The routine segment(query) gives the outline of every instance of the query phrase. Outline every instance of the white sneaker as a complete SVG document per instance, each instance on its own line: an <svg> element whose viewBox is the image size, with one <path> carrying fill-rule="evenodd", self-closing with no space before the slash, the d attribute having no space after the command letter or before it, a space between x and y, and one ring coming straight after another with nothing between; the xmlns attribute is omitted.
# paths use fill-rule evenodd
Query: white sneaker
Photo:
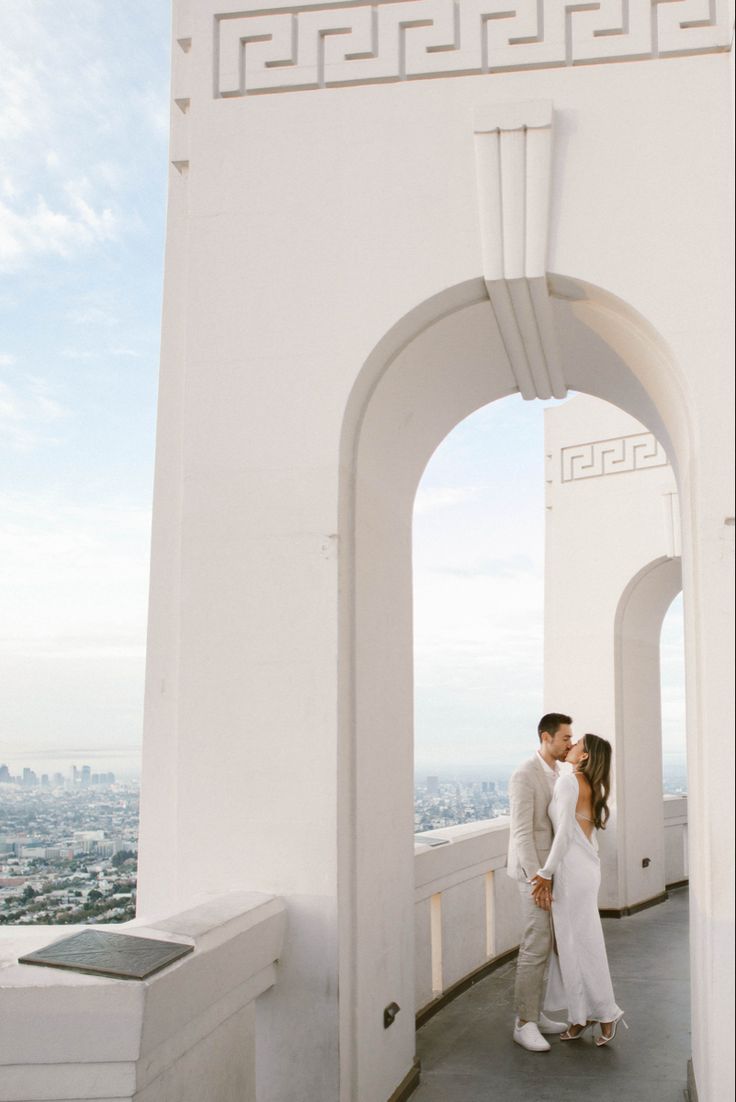
<svg viewBox="0 0 736 1102"><path fill-rule="evenodd" d="M560 1022L550 1019L544 1014L540 1012L538 1025L540 1032L544 1034L561 1034L568 1028L567 1023Z"/></svg>
<svg viewBox="0 0 736 1102"><path fill-rule="evenodd" d="M537 1024L533 1022L528 1022L519 1027L518 1018L515 1023L513 1034L513 1041L528 1050L540 1052L549 1051L551 1047L541 1034Z"/></svg>

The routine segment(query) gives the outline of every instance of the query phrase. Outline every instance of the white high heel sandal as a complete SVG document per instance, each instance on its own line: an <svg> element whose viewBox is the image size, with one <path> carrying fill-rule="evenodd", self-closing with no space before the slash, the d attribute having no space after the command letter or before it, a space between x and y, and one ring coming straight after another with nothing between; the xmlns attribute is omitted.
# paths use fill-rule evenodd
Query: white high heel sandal
<svg viewBox="0 0 736 1102"><path fill-rule="evenodd" d="M591 1020L584 1025L580 1026L579 1032L572 1034L570 1030L579 1026L579 1023L571 1023L568 1028L564 1033L560 1034L559 1039L564 1042L573 1041L581 1038L588 1029L596 1023Z"/></svg>
<svg viewBox="0 0 736 1102"><path fill-rule="evenodd" d="M611 1032L608 1036L602 1033L594 1039L597 1047L601 1047L609 1043L615 1038L616 1032L619 1022L621 1022L628 1031L628 1026L624 1019L624 1012L622 1011L611 1023ZM601 1031L603 1023L601 1023Z"/></svg>

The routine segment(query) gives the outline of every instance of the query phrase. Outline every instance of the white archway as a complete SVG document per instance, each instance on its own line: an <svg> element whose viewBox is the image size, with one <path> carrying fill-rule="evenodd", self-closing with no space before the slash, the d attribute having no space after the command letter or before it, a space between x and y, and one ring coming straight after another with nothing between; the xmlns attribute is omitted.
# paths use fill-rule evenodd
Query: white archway
<svg viewBox="0 0 736 1102"><path fill-rule="evenodd" d="M349 542L342 559L340 801L341 1058L345 1075L350 1068L352 1096L368 1102L388 1097L405 1072L414 1045L413 998L413 849L411 527L413 497L424 467L436 447L458 422L480 407L518 389L481 279L446 290L418 307L394 326L369 357L350 396L342 439L341 529ZM646 425L665 446L675 465L687 469L689 438L682 380L662 341L630 307L590 284L550 276L550 283L567 387L611 401ZM383 1008L392 1001L409 1011L398 1017L389 1037L383 1035ZM373 1054L381 1048L388 1057L376 1073Z"/></svg>
<svg viewBox="0 0 736 1102"><path fill-rule="evenodd" d="M618 750L615 781L618 828L617 846L619 898L630 908L662 895L666 888L664 837L664 825L661 819L661 800L653 801L653 794L661 793L662 763L660 662L660 639L663 619L670 605L683 586L680 558L664 558L648 564L633 578L621 596L615 620L616 738Z"/></svg>

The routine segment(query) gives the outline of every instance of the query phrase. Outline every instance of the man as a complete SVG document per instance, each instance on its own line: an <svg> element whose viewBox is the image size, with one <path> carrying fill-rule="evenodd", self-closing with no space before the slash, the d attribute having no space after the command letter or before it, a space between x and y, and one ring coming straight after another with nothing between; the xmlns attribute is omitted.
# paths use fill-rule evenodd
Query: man
<svg viewBox="0 0 736 1102"><path fill-rule="evenodd" d="M567 1024L552 1021L541 1012L547 961L553 944L550 915L552 883L537 877L552 846L553 830L548 810L557 776L558 763L564 761L572 742L571 717L560 713L550 713L543 716L538 725L539 747L537 753L514 772L509 785L511 817L507 873L518 882L521 904L522 934L517 964L514 1000L516 1017L513 1035L514 1041L530 1051L549 1051L550 1045L541 1034L563 1033Z"/></svg>

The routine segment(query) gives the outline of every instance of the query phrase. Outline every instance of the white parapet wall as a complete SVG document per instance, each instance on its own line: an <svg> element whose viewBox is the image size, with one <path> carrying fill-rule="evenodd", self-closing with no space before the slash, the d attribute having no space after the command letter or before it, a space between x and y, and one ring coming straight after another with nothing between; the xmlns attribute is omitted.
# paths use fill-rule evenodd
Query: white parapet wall
<svg viewBox="0 0 736 1102"><path fill-rule="evenodd" d="M664 800L664 840L666 885L671 886L689 879L688 849L688 805L686 796L674 795L665 795Z"/></svg>
<svg viewBox="0 0 736 1102"><path fill-rule="evenodd" d="M21 926L0 929L0 1102L233 1102L256 1102L256 999L275 985L286 925L286 909L279 899L259 893L235 892L213 897L178 915L105 928L118 932L191 944L194 952L144 981L121 980L19 964L17 958L78 931L83 927ZM420 1013L461 983L516 948L519 941L518 900L514 882L505 874L509 820L502 817L425 832L415 846L415 1012ZM663 804L667 884L687 880L687 796L665 796Z"/></svg>
<svg viewBox="0 0 736 1102"><path fill-rule="evenodd" d="M259 893L236 892L209 899L183 913L146 923L138 920L113 928L115 932L192 944L193 952L144 981L116 979L17 963L19 957L81 929L45 926L5 928L0 936L0 1102L233 1102L256 1102L255 1034L257 998L276 983L276 963L281 952L286 922L285 906L276 898Z"/></svg>
<svg viewBox="0 0 736 1102"><path fill-rule="evenodd" d="M430 831L420 836L415 847L415 1008L419 1015L454 987L518 947L520 941L518 895L515 884L506 874L509 827L508 816ZM663 802L667 885L679 884L687 879L687 796L665 796ZM602 885L601 906L607 898L606 888Z"/></svg>
<svg viewBox="0 0 736 1102"><path fill-rule="evenodd" d="M517 891L505 871L509 826L509 818L503 817L426 832L427 843L418 841L415 849L416 985L416 1009L420 1010L490 960L516 947L519 941Z"/></svg>

